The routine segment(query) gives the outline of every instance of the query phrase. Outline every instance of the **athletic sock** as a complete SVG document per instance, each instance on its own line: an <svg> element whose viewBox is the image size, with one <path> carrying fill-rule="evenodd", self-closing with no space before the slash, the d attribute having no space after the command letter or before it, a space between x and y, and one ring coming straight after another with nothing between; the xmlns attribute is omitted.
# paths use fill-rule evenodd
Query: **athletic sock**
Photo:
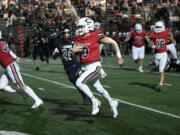
<svg viewBox="0 0 180 135"><path fill-rule="evenodd" d="M25 90L23 91L27 94L33 99L37 102L37 101L41 100L34 92L30 87L26 86Z"/></svg>

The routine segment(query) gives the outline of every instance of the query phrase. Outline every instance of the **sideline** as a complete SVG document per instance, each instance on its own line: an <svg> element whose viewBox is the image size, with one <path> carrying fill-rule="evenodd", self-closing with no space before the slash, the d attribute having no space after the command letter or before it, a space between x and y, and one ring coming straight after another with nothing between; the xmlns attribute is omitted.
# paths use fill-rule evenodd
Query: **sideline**
<svg viewBox="0 0 180 135"><path fill-rule="evenodd" d="M154 109L140 105L139 105L125 101L124 100L116 99L118 102L132 106L144 109L149 111L154 112L168 116L175 118L180 119L180 116L169 113L164 112ZM24 73L21 73L22 75L33 78L45 81L58 85L63 86L67 88L77 89L73 86L67 85L63 83L58 82L46 79L32 75ZM101 95L97 93L93 93L96 95L101 96Z"/></svg>

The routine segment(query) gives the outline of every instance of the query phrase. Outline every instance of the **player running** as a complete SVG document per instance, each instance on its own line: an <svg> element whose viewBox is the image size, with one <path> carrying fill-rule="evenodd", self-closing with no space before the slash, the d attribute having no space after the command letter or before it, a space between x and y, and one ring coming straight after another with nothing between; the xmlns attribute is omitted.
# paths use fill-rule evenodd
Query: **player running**
<svg viewBox="0 0 180 135"><path fill-rule="evenodd" d="M108 102L113 112L113 118L116 118L118 115L117 106L118 108L118 103L116 100L112 99L108 92L104 89L100 82L98 78L98 75L100 71L102 66L101 67L100 43L104 43L113 45L115 49L118 60L118 63L120 67L123 65L123 59L120 52L119 48L116 42L110 38L105 36L103 32L98 30L94 30L94 22L91 18L85 17L78 20L77 27L76 33L77 35L75 38L75 44L73 48L73 52L79 52L75 50L78 49L82 49L82 54L80 55L82 66L82 68L81 68L83 72L79 78L77 79L76 84L78 88L88 95L92 102L92 115L96 115L99 111L99 106L100 108L101 103L93 94L87 85L87 83L88 83L96 89Z"/></svg>
<svg viewBox="0 0 180 135"><path fill-rule="evenodd" d="M8 78L10 78L13 82L13 83L17 84L17 87L22 90L35 101L35 104L30 108L38 108L41 104L42 106L43 102L34 92L30 87L24 84L23 79L20 73L20 69L17 63L15 61L19 58L10 50L6 41L2 40L1 31L0 33L0 64L2 65L5 70L5 74L3 74L0 80L0 89L4 89L2 90L10 92L15 92L15 90L11 88L12 87L8 85Z"/></svg>
<svg viewBox="0 0 180 135"><path fill-rule="evenodd" d="M139 67L138 71L141 72L143 72L143 65L145 52L145 48L144 43L145 45L145 41L146 39L148 43L149 41L149 39L147 35L147 32L142 29L142 25L138 23L138 24L135 25L135 29L131 31L131 34L127 36L127 39L126 37L125 42L128 42L131 38L133 39L132 46L132 55L133 59L137 64L138 62L138 58L139 60Z"/></svg>
<svg viewBox="0 0 180 135"><path fill-rule="evenodd" d="M63 37L59 39L55 42L57 49L56 47L53 53L53 59L55 59L60 55L64 68L65 71L68 76L69 79L75 86L79 91L83 99L84 103L85 104L89 104L89 98L80 90L79 90L75 84L76 81L79 76L79 74L81 66L80 62L77 61L74 57L72 53L72 48L74 44L74 39L70 37L71 32L69 28L65 28L63 31Z"/></svg>
<svg viewBox="0 0 180 135"><path fill-rule="evenodd" d="M158 90L161 91L163 87L164 77L165 79L165 74L164 72L167 60L167 41L168 39L172 41L173 43L174 41L172 35L170 34L168 30L165 30L165 26L163 22L161 21L159 21L155 23L155 32L152 32L150 35L149 47L154 48L155 48L155 62L156 66L159 66L160 78L159 87L158 85Z"/></svg>

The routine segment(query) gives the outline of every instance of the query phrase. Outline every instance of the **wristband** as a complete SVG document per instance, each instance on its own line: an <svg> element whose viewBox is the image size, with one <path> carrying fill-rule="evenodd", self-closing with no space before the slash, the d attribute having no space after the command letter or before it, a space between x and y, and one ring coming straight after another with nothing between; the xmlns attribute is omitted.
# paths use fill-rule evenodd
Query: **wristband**
<svg viewBox="0 0 180 135"><path fill-rule="evenodd" d="M116 58L121 58L122 57L119 51L116 55L118 57Z"/></svg>

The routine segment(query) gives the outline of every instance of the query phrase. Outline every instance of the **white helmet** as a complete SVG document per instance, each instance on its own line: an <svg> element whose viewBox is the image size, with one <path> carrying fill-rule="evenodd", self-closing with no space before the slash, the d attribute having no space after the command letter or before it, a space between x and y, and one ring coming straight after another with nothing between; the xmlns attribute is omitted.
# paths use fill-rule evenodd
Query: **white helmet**
<svg viewBox="0 0 180 135"><path fill-rule="evenodd" d="M83 35L88 33L94 30L94 22L91 18L85 17L84 17L80 19L79 20L76 26L78 27L76 31L76 34L79 35Z"/></svg>
<svg viewBox="0 0 180 135"><path fill-rule="evenodd" d="M165 26L163 22L161 21L159 21L155 23L155 25L154 29L156 33L160 33L164 31L165 31Z"/></svg>
<svg viewBox="0 0 180 135"><path fill-rule="evenodd" d="M94 25L94 29L98 30L98 28L99 30L101 26L100 22L95 22Z"/></svg>
<svg viewBox="0 0 180 135"><path fill-rule="evenodd" d="M150 27L152 32L156 31L155 30L155 25L153 25Z"/></svg>
<svg viewBox="0 0 180 135"><path fill-rule="evenodd" d="M110 32L108 30L105 35L108 36L110 36Z"/></svg>
<svg viewBox="0 0 180 135"><path fill-rule="evenodd" d="M116 32L114 30L112 33L113 36L116 36Z"/></svg>
<svg viewBox="0 0 180 135"><path fill-rule="evenodd" d="M135 25L135 29L136 33L140 34L142 31L142 25L138 23Z"/></svg>
<svg viewBox="0 0 180 135"><path fill-rule="evenodd" d="M122 36L122 32L119 32L119 36Z"/></svg>
<svg viewBox="0 0 180 135"><path fill-rule="evenodd" d="M127 36L125 31L124 33L123 31L123 36Z"/></svg>

